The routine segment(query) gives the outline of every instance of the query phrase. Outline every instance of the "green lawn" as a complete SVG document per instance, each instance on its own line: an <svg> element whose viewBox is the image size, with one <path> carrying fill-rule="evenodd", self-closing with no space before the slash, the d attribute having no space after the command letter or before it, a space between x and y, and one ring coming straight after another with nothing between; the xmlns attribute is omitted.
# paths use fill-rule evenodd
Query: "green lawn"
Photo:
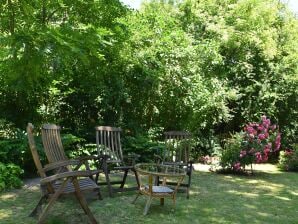
<svg viewBox="0 0 298 224"><path fill-rule="evenodd" d="M187 200L184 193L178 193L176 209L174 211L171 200L166 200L165 205L161 207L158 200L154 200L147 216L143 216L143 210L146 200L145 196L140 197L134 206L131 202L134 198L136 192L122 193L116 194L114 198L109 198L104 188L103 191L104 200L99 201L92 195L87 196L90 207L98 221L102 223L171 223L169 224L180 223L258 223L262 224L267 223L298 223L298 173L286 173L278 171L274 165L257 165L255 169L259 170L252 176L237 176L211 173L203 170L194 172L190 199ZM36 223L36 219L28 217L28 215L35 205L39 197L39 189L36 187L17 190L14 190L0 194L0 223ZM54 207L47 218L47 223L88 223L87 219L79 205L72 196L67 198L62 198Z"/></svg>

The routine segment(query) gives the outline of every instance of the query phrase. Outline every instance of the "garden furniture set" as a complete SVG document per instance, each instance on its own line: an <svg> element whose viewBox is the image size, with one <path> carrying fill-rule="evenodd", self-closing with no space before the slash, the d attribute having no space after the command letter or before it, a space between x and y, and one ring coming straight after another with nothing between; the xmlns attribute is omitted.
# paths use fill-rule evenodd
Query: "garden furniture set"
<svg viewBox="0 0 298 224"><path fill-rule="evenodd" d="M59 197L66 194L74 194L91 223L98 223L90 210L86 200L82 193L84 191L95 191L101 200L100 185L107 185L109 196L112 197L114 192L127 190L138 189L138 193L133 204L140 195L147 195L148 199L144 211L145 216L147 213L153 198L159 198L162 206L164 203L164 198L172 198L175 206L176 194L179 186L186 187L187 198L189 198L189 190L191 181L192 163L190 160L190 145L191 135L187 132L166 132L165 137L166 149L161 156L158 156L157 163L150 164L146 163L135 164L137 156L135 155L124 156L122 151L120 139L121 129L107 126L98 126L95 128L96 132L96 139L98 155L94 156L86 156L75 159L68 159L65 154L61 139L59 126L52 124L47 124L43 125L41 131L43 148L48 162L45 166L42 165L33 134L34 128L30 122L27 127L28 141L35 165L40 176L41 198L29 216L34 216L39 215L38 219L38 223L43 223L50 209ZM136 180L137 187L129 188L124 188L127 176L129 171L133 172ZM110 176L114 171L123 173L120 181L112 181ZM97 165L95 170L91 170L89 164L90 160L96 161ZM103 182L99 181L99 174L104 173L105 181ZM126 158L131 162L128 166L125 162ZM182 183L186 175L188 178L186 183ZM119 188L111 187L116 184L120 184Z"/></svg>

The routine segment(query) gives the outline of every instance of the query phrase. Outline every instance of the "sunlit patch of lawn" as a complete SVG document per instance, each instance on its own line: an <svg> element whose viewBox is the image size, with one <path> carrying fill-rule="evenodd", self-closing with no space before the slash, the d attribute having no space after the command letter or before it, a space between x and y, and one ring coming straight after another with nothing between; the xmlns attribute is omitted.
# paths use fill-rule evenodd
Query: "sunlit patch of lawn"
<svg viewBox="0 0 298 224"><path fill-rule="evenodd" d="M89 205L97 220L103 223L164 223L166 224L183 223L258 223L262 224L267 223L298 223L298 173L286 173L278 171L275 166L269 165L255 165L256 172L252 175L244 176L239 176L207 172L206 169L194 172L192 182L191 196L188 201L184 193L178 193L176 208L174 208L171 200L166 200L164 206L160 206L158 200L153 201L147 216L143 216L143 211L146 201L146 196L140 197L135 204L130 204L135 196L136 192L129 192L117 193L113 198L109 198L105 187L102 187L103 201L97 200L95 195L90 194L86 195ZM0 223L36 223L36 219L27 216L37 203L40 194L37 188L28 189L14 190L0 194ZM62 223L88 223L88 220L74 197L61 198L54 206L47 218L47 223L57 224ZM129 184L133 184L133 179L131 176Z"/></svg>

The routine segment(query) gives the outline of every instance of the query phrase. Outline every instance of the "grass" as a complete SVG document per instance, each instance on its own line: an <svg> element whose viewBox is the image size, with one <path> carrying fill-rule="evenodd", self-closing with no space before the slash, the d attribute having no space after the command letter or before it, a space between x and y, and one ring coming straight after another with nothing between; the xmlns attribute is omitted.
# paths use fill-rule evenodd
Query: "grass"
<svg viewBox="0 0 298 224"><path fill-rule="evenodd" d="M194 172L190 199L187 200L184 193L179 193L178 195L176 208L174 209L171 200L166 200L165 205L161 207L158 200L154 200L147 216L142 215L146 200L145 196L140 197L134 205L130 203L135 198L135 192L117 193L114 198L109 198L104 188L103 191L104 200L100 201L94 196L88 195L87 199L91 209L100 223L122 223L161 223L165 224L186 223L234 223L258 223L263 224L268 223L298 223L298 177L297 173L287 173L278 171L276 167L268 164L269 165L256 165L257 172L253 175L249 176L238 176L232 175L211 173L204 169ZM39 191L38 187L32 187L9 191L0 194L0 223L36 223L36 219L28 217L28 215L35 205L39 197ZM60 200L54 206L47 218L47 223L57 224L62 223L88 223L87 219L79 205L73 197L67 197Z"/></svg>

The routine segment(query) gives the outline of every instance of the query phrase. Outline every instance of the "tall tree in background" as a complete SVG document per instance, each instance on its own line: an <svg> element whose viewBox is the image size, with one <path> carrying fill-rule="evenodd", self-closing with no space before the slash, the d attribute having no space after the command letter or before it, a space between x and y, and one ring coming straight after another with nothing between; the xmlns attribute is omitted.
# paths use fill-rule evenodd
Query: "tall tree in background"
<svg viewBox="0 0 298 224"><path fill-rule="evenodd" d="M202 133L200 139L213 137L240 129L243 123L258 119L263 113L279 123L284 134L290 143L297 140L298 124L297 113L298 42L297 19L290 14L278 0L218 0L198 1L194 0L176 1L152 1L143 5L140 11L130 11L117 0L83 1L56 0L52 1L43 0L37 1L29 0L21 1L1 0L0 21L0 117L13 122L19 127L23 127L28 120L35 122L57 122L73 130L81 130L85 133L97 124L119 125L139 133L145 133L152 128L165 129L188 129L196 133Z"/></svg>
<svg viewBox="0 0 298 224"><path fill-rule="evenodd" d="M113 35L117 32L116 18L125 15L127 9L122 6L119 1L73 1L63 0L49 1L45 0L39 1L11 1L2 0L0 14L1 44L0 53L1 59L0 64L1 80L1 116L13 122L20 127L24 126L27 121L56 121L60 116L60 121L72 125L78 125L86 123L82 119L96 120L98 108L102 106L99 100L96 105L96 99L102 98L105 75L113 69L109 68L117 51L117 42Z"/></svg>

